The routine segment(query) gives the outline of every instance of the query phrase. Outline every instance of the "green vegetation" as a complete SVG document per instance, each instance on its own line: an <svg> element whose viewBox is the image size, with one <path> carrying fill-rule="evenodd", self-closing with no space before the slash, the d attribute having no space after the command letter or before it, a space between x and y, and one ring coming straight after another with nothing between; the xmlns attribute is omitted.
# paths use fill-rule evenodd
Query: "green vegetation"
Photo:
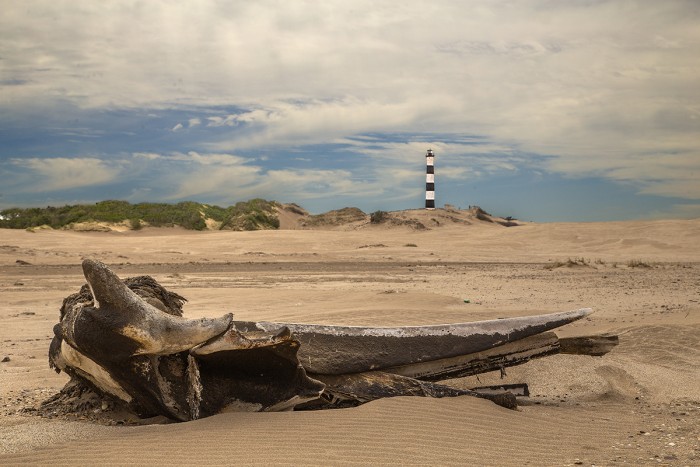
<svg viewBox="0 0 700 467"><path fill-rule="evenodd" d="M388 216L388 213L384 211L379 210L370 214L370 222L373 224L379 224L387 220Z"/></svg>
<svg viewBox="0 0 700 467"><path fill-rule="evenodd" d="M147 225L156 227L179 226L192 230L207 230L206 220L211 219L223 229L242 230L277 229L279 225L276 208L278 204L273 201L267 201L260 199L253 199L227 208L188 201L175 204L157 203L144 203L132 204L126 201L110 200L98 202L93 205L70 205L59 207L33 208L11 208L0 211L0 228L29 229L45 225L55 229L63 228L75 223L90 222L127 223L132 229L137 230Z"/></svg>
<svg viewBox="0 0 700 467"><path fill-rule="evenodd" d="M239 202L228 208L222 220L221 229L242 230L263 230L278 229L280 224L277 215L277 211L278 203L257 198L244 202Z"/></svg>
<svg viewBox="0 0 700 467"><path fill-rule="evenodd" d="M140 219L136 218L133 218L128 221L132 230L140 230L144 227Z"/></svg>
<svg viewBox="0 0 700 467"><path fill-rule="evenodd" d="M336 226L350 223L366 221L367 216L361 209L354 207L347 207L337 210L332 210L322 214L308 216L303 223L304 226Z"/></svg>

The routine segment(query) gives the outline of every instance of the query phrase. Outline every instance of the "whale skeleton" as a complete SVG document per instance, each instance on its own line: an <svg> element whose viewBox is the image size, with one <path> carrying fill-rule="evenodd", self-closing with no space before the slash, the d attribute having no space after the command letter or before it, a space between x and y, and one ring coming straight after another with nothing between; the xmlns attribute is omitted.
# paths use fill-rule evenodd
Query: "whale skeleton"
<svg viewBox="0 0 700 467"><path fill-rule="evenodd" d="M451 387L439 381L499 369L563 351L593 355L606 354L617 342L615 337L599 342L587 337L583 345L569 339L568 344L549 331L589 315L593 310L585 309L533 316L443 325L395 327L370 327L238 321L230 314L214 319L186 319L181 316L182 297L165 289L148 276L122 280L103 263L88 259L81 263L88 286L65 299L49 352L50 366L91 387L99 393L116 399L141 416L162 415L175 420L186 421L228 411L274 411L355 406L378 398L407 395L438 397L469 395L486 398L506 407L516 408L515 396L510 393L483 393Z"/></svg>

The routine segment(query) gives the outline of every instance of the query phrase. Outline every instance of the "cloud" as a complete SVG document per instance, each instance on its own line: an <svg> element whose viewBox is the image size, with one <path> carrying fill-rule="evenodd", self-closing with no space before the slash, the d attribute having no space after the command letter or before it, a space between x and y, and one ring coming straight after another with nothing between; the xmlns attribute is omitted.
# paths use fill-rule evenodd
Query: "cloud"
<svg viewBox="0 0 700 467"><path fill-rule="evenodd" d="M233 127L243 124L264 124L273 122L281 119L279 111L259 109L254 109L256 110L247 111L235 114L231 114L224 117L218 116L207 117L209 127L220 127L224 126Z"/></svg>
<svg viewBox="0 0 700 467"><path fill-rule="evenodd" d="M259 168L240 165L236 166L207 164L194 169L190 172L175 174L180 180L175 190L168 197L172 199L197 199L214 197L218 199L236 199L238 194L247 187L255 183L259 176Z"/></svg>
<svg viewBox="0 0 700 467"><path fill-rule="evenodd" d="M47 201L57 204L67 190L108 184L124 188L124 194L119 197L134 202L196 200L228 205L243 199L258 197L291 201L326 200L353 197L364 199L380 194L393 192L396 188L383 186L381 180L365 177L362 170L325 169L314 167L299 169L267 169L258 164L261 160L225 153L203 153L191 151L164 153L135 153L105 160L85 157L13 159L10 164L0 164L0 172L4 180L12 180L12 184L3 185L16 193L31 193L48 192L57 194ZM101 190L95 193L96 198L85 197L82 202L93 202L104 198ZM414 178L418 179L421 175L414 172Z"/></svg>
<svg viewBox="0 0 700 467"><path fill-rule="evenodd" d="M247 131L233 132L230 137L209 146L213 150L225 150L258 147L262 145L269 146L283 146L317 144L372 131L379 129L383 132L400 131L410 128L422 118L423 124L428 125L435 120L434 106L450 111L454 101L445 96L427 96L417 97L408 102L398 102L367 100L349 96L325 101L316 99L291 102L278 102L275 107L262 112L252 112L242 115L230 116L218 125L224 125L228 121L237 124L243 121L248 122Z"/></svg>
<svg viewBox="0 0 700 467"><path fill-rule="evenodd" d="M131 155L135 158L141 158L149 160L154 160L159 159L162 157L161 155L156 153L152 153L136 152Z"/></svg>
<svg viewBox="0 0 700 467"><path fill-rule="evenodd" d="M181 123L177 123L171 130L172 132L176 132L182 130L184 128L182 124Z"/></svg>
<svg viewBox="0 0 700 467"><path fill-rule="evenodd" d="M122 172L121 168L96 158L68 158L58 157L56 158L38 158L14 159L10 162L15 166L25 170L24 177L29 176L32 182L30 186L18 187L17 189L24 192L47 192L72 189L109 183L114 181Z"/></svg>
<svg viewBox="0 0 700 467"><path fill-rule="evenodd" d="M242 157L230 154L216 153L201 154L191 150L187 155L177 154L170 157L189 160L198 164L208 166L212 165L217 166L241 166L248 160Z"/></svg>
<svg viewBox="0 0 700 467"><path fill-rule="evenodd" d="M253 164L251 160L228 154L200 154L192 152L186 155L179 154L164 156L164 160L183 162L188 162L185 166L176 167L175 165L168 166L168 183L175 187L165 197L172 200L189 199L209 199L227 205L237 200L255 197L262 197L285 200L327 199L335 197L352 196L367 197L381 192L381 185L358 178L354 172L347 170L330 170L314 168L265 170L261 166Z"/></svg>
<svg viewBox="0 0 700 467"><path fill-rule="evenodd" d="M666 219L671 218L694 219L700 219L700 204L674 204L669 209L661 210L655 210L649 213L648 218L653 219Z"/></svg>

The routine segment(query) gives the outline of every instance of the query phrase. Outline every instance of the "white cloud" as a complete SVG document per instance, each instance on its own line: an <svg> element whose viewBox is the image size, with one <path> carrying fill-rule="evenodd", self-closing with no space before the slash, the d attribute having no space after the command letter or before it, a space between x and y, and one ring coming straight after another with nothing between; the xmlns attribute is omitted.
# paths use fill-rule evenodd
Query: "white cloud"
<svg viewBox="0 0 700 467"><path fill-rule="evenodd" d="M306 169L296 170L289 169L285 170L272 170L267 172L266 176L255 189L264 192L274 191L292 199L316 199L331 196L337 197L348 196L369 196L377 192L377 187L361 180L355 180L352 172L345 170L322 170Z"/></svg>
<svg viewBox="0 0 700 467"><path fill-rule="evenodd" d="M109 164L102 160L95 158L68 158L59 157L55 158L38 158L16 159L11 160L13 165L26 169L31 173L30 178L34 183L18 189L24 192L45 192L70 189L103 184L111 182L118 178L122 171L118 166Z"/></svg>
<svg viewBox="0 0 700 467"><path fill-rule="evenodd" d="M465 167L449 167L440 169L436 175L436 177L450 179L465 179L471 175L471 171Z"/></svg>
<svg viewBox="0 0 700 467"><path fill-rule="evenodd" d="M184 128L182 124L181 123L177 123L171 130L171 131L176 132L182 130Z"/></svg>
<svg viewBox="0 0 700 467"><path fill-rule="evenodd" d="M192 161L202 165L231 166L240 166L248 160L239 156L229 154L217 153L200 154L199 152L191 151L187 154L187 158ZM184 157L182 155L178 155L179 159Z"/></svg>
<svg viewBox="0 0 700 467"><path fill-rule="evenodd" d="M223 204L228 204L235 200L259 197L282 200L299 200L336 198L346 196L366 197L380 192L380 185L354 179L352 172L341 170L294 169L263 171L260 167L243 165L215 165L209 164L200 166L185 174L180 174L181 180L176 189L168 198L173 199L212 199Z"/></svg>
<svg viewBox="0 0 700 467"><path fill-rule="evenodd" d="M220 127L224 126L233 127L237 126L243 123L252 124L264 124L280 120L282 118L277 111L258 109L236 114L231 114L224 117L218 116L206 117L210 121L206 126L213 127Z"/></svg>
<svg viewBox="0 0 700 467"><path fill-rule="evenodd" d="M648 218L655 219L681 218L684 219L700 219L700 204L677 204L666 210L656 210L650 213L649 214Z"/></svg>
<svg viewBox="0 0 700 467"><path fill-rule="evenodd" d="M210 144L210 150L224 150L249 148L315 144L332 141L360 133L373 131L379 128L383 131L402 131L423 119L423 124L427 126L435 120L434 106L447 110L454 110L453 100L445 96L417 97L411 102L379 102L346 96L342 98L330 100L310 100L291 102L279 102L273 110L255 111L241 115L233 115L223 119L219 117L212 126L234 126L243 121L250 124L248 131L232 133L230 139Z"/></svg>
<svg viewBox="0 0 700 467"><path fill-rule="evenodd" d="M141 158L149 160L154 160L158 159L162 157L160 154L155 153L151 153L137 152L138 153L134 153L131 155L135 158Z"/></svg>
<svg viewBox="0 0 700 467"><path fill-rule="evenodd" d="M9 165L0 165L4 177L13 180L11 187L14 193L59 193L64 190L110 183L119 183L129 187L129 192L123 196L132 201L175 201L191 199L228 205L240 200L256 197L299 202L316 201L322 203L330 199L374 199L381 194L383 200L399 199L406 194L403 185L414 185L421 180L422 173L408 170L399 170L394 174L402 177L394 186L380 176L372 177L372 169L360 167L355 170L325 169L314 167L299 169L280 169L266 170L254 160L227 153L201 153L192 151L187 153L176 152L164 154L152 153L138 153L106 160L85 157L12 159ZM59 198L53 197L46 202L62 204ZM80 202L93 202L97 200L84 199Z"/></svg>
<svg viewBox="0 0 700 467"><path fill-rule="evenodd" d="M259 176L259 168L255 167L224 165L218 165L206 164L184 173L172 174L181 179L175 191L170 194L169 199L199 199L203 197L216 197L217 199L232 198L244 188L256 182Z"/></svg>

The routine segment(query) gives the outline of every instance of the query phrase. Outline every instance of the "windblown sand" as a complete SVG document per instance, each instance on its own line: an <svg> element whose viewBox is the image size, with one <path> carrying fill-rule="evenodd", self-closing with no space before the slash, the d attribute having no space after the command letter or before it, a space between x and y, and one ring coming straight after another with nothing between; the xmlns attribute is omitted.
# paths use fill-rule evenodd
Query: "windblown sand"
<svg viewBox="0 0 700 467"><path fill-rule="evenodd" d="M0 464L42 463L79 465L94 464L366 465L371 464L492 465L700 465L700 220L643 222L532 224L509 228L489 224L449 225L426 231L371 226L360 230L292 230L249 232L190 232L178 229L148 229L137 232L85 233L65 231L0 231L0 359L10 358L0 364ZM83 257L106 261L122 277L147 274L187 298L185 317L215 316L233 311L238 319L359 325L414 325L471 321L593 307L594 315L558 330L563 337L608 332L620 335L620 345L604 357L557 355L511 368L502 381L497 373L449 381L459 387L522 382L530 385L531 397L515 412L469 397L446 399L401 398L379 400L354 409L307 412L225 414L187 423L153 423L136 426L117 417L88 420L60 415L41 417L33 409L67 383L68 377L49 370L46 355L62 299L85 283L79 266Z"/></svg>

